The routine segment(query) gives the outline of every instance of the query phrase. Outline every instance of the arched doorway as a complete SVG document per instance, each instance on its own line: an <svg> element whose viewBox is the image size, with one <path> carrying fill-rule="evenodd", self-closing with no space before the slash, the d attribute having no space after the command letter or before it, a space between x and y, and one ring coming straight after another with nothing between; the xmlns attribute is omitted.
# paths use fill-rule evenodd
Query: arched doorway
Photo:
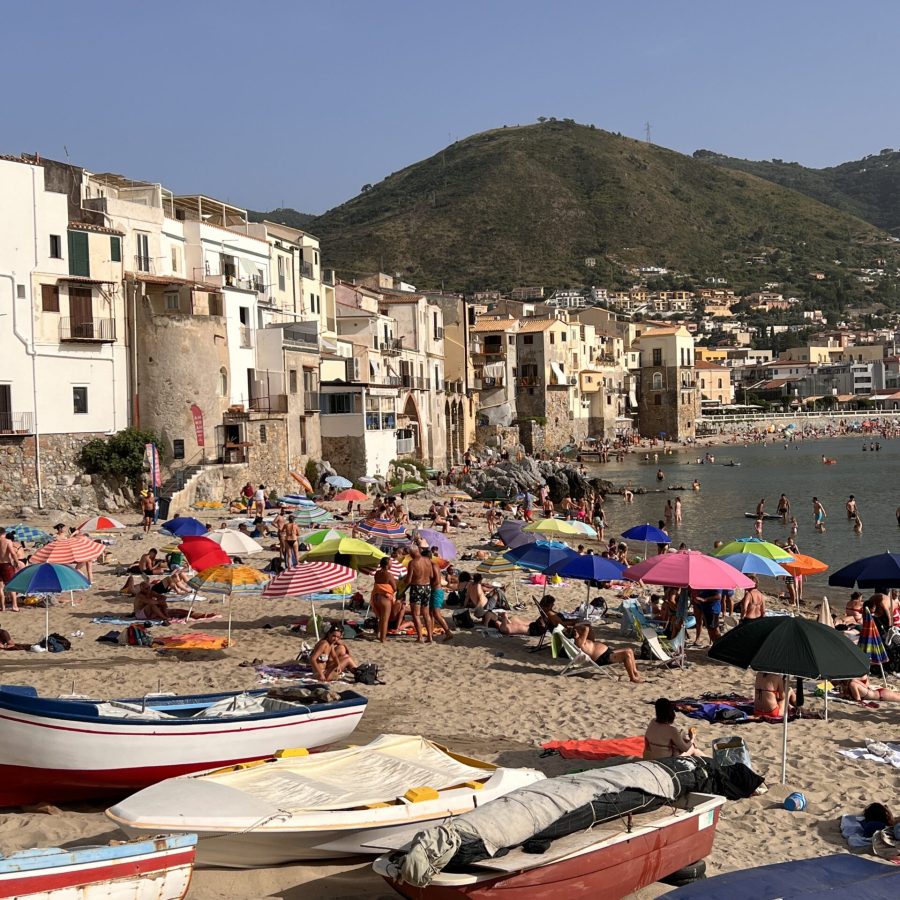
<svg viewBox="0 0 900 900"><path fill-rule="evenodd" d="M422 445L421 422L417 406L412 394L408 394L404 405L403 412L404 425L411 433L414 445L412 453L418 458L422 458Z"/></svg>

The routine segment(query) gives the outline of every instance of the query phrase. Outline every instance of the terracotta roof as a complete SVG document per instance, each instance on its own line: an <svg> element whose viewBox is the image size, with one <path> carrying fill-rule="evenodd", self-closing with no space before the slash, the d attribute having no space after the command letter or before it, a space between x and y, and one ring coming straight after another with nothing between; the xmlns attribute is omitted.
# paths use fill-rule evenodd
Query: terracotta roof
<svg viewBox="0 0 900 900"><path fill-rule="evenodd" d="M695 360L694 367L696 369L709 369L729 371L727 367L705 360Z"/></svg>
<svg viewBox="0 0 900 900"><path fill-rule="evenodd" d="M192 287L192 289L206 291L212 293L218 293L219 289L213 286L202 284L183 278L172 276L163 276L153 275L142 272L129 272L125 273L134 280L150 284L173 285L187 285Z"/></svg>
<svg viewBox="0 0 900 900"><path fill-rule="evenodd" d="M94 225L89 223L77 222L71 222L67 225L69 229L80 230L117 235L124 235L124 231L103 226Z"/></svg>
<svg viewBox="0 0 900 900"><path fill-rule="evenodd" d="M521 321L519 329L519 333L535 333L547 331L555 324L559 324L565 327L565 323L555 319L529 319Z"/></svg>
<svg viewBox="0 0 900 900"><path fill-rule="evenodd" d="M473 326L469 329L470 333L478 333L498 331L504 331L516 324L517 320L512 318L504 319L491 319L479 318Z"/></svg>
<svg viewBox="0 0 900 900"><path fill-rule="evenodd" d="M682 327L683 326L671 327L672 326L664 327L651 326L653 327L648 328L641 333L642 336L673 335L679 333Z"/></svg>

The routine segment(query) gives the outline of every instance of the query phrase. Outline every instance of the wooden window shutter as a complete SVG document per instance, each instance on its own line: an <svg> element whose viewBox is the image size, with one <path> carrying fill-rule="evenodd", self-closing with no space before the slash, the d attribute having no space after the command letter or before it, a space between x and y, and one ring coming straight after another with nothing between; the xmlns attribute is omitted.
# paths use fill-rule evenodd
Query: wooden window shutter
<svg viewBox="0 0 900 900"><path fill-rule="evenodd" d="M110 242L111 262L121 262L121 239L117 236L110 236Z"/></svg>
<svg viewBox="0 0 900 900"><path fill-rule="evenodd" d="M42 306L42 311L49 312L60 312L59 301L59 289L57 285L53 284L41 284Z"/></svg>
<svg viewBox="0 0 900 900"><path fill-rule="evenodd" d="M88 234L84 232L78 232L68 231L69 264L69 274L75 276L90 277L88 242Z"/></svg>

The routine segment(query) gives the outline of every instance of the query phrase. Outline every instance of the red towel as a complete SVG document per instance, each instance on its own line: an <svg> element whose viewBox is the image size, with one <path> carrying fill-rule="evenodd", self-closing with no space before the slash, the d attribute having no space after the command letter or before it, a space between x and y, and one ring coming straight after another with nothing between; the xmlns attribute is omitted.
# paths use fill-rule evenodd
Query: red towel
<svg viewBox="0 0 900 900"><path fill-rule="evenodd" d="M629 756L642 757L645 747L645 741L644 736L609 739L595 739L556 741L552 741L542 744L543 749L558 751L563 758L568 759L601 760L618 756Z"/></svg>

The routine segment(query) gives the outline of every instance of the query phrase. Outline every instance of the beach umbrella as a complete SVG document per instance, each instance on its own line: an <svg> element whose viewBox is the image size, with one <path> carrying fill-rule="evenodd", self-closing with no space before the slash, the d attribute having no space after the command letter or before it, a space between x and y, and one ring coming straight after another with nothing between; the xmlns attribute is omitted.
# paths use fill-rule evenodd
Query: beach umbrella
<svg viewBox="0 0 900 900"><path fill-rule="evenodd" d="M360 502L367 499L368 495L356 489L351 488L349 489L343 490L336 494L333 500L343 502Z"/></svg>
<svg viewBox="0 0 900 900"><path fill-rule="evenodd" d="M382 482L384 479L375 477L368 476L364 476L358 479L359 482L365 484L377 484Z"/></svg>
<svg viewBox="0 0 900 900"><path fill-rule="evenodd" d="M207 536L189 536L182 540L177 549L182 552L190 565L197 573L218 565L228 565L232 562L225 550Z"/></svg>
<svg viewBox="0 0 900 900"><path fill-rule="evenodd" d="M537 540L533 542L505 552L503 556L518 567L543 572L551 565L572 557L577 556L576 552L563 543L552 541Z"/></svg>
<svg viewBox="0 0 900 900"><path fill-rule="evenodd" d="M885 588L900 587L900 554L886 552L858 560L843 567L829 576L828 583L832 586L847 587L876 588L881 587Z"/></svg>
<svg viewBox="0 0 900 900"><path fill-rule="evenodd" d="M457 550L453 542L444 534L433 529L417 529L417 537L424 539L427 543L429 547L437 547L439 555L443 558L449 560L455 559L458 554Z"/></svg>
<svg viewBox="0 0 900 900"><path fill-rule="evenodd" d="M124 529L126 526L122 523L108 516L100 515L87 520L81 523L75 530L79 532L93 532L112 531Z"/></svg>
<svg viewBox="0 0 900 900"><path fill-rule="evenodd" d="M188 582L196 591L201 590L208 593L228 598L228 612L227 645L231 646L232 618L232 605L230 601L235 594L259 593L270 578L258 570L241 564L228 564L216 565L198 572Z"/></svg>
<svg viewBox="0 0 900 900"><path fill-rule="evenodd" d="M388 571L394 578L399 579L405 578L407 574L407 568L398 560L391 557L388 564ZM364 574L373 575L378 571L377 567L365 567L358 570Z"/></svg>
<svg viewBox="0 0 900 900"><path fill-rule="evenodd" d="M329 528L327 529L319 529L311 531L300 537L300 542L313 546L319 545L326 541L335 540L345 537L343 533L334 529Z"/></svg>
<svg viewBox="0 0 900 900"><path fill-rule="evenodd" d="M269 582L263 590L262 597L269 598L302 597L323 592L351 583L358 575L352 568L325 561L303 562L282 572ZM319 638L318 624L313 600L310 596L312 617L316 639Z"/></svg>
<svg viewBox="0 0 900 900"><path fill-rule="evenodd" d="M874 618L868 610L864 610L862 627L859 634L858 649L867 655L871 664L877 664L880 669L883 682L887 685L883 664L890 660Z"/></svg>
<svg viewBox="0 0 900 900"><path fill-rule="evenodd" d="M789 562L794 559L793 554L774 544L755 537L739 538L726 544L714 552L714 556L720 558L739 553L743 554L750 553L780 562L784 561Z"/></svg>
<svg viewBox="0 0 900 900"><path fill-rule="evenodd" d="M587 592L584 608L586 614L590 598L591 582L602 582L620 579L625 568L623 564L600 555L586 554L572 557L561 561L552 565L545 570L545 574L550 576L555 575L566 578L571 578L585 581Z"/></svg>
<svg viewBox="0 0 900 900"><path fill-rule="evenodd" d="M514 563L509 560L502 554L497 554L483 561L476 567L476 571L488 575L495 575L506 574L519 571L519 567Z"/></svg>
<svg viewBox="0 0 900 900"><path fill-rule="evenodd" d="M466 501L474 500L472 496L464 491L458 490L450 490L443 493L441 496L447 500Z"/></svg>
<svg viewBox="0 0 900 900"><path fill-rule="evenodd" d="M334 516L328 511L321 507L314 505L315 506L301 508L292 513L295 521L299 526L306 527L332 521Z"/></svg>
<svg viewBox="0 0 900 900"><path fill-rule="evenodd" d="M386 555L371 544L361 540L342 535L339 539L325 541L303 554L303 561L328 560L334 560L358 570L367 567L376 566L379 560ZM335 556L342 559L335 560Z"/></svg>
<svg viewBox="0 0 900 900"><path fill-rule="evenodd" d="M555 534L570 536L582 534L573 522L554 518L549 519L539 519L525 525L522 530L524 533Z"/></svg>
<svg viewBox="0 0 900 900"><path fill-rule="evenodd" d="M37 544L43 544L53 540L52 536L48 533L38 528L22 523L11 526L7 526L5 530L8 536L20 543L25 543L29 542Z"/></svg>
<svg viewBox="0 0 900 900"><path fill-rule="evenodd" d="M5 591L26 594L56 594L90 589L90 583L87 578L68 565L51 563L41 563L30 565L18 571L5 586ZM45 647L49 632L49 602L45 602Z"/></svg>
<svg viewBox="0 0 900 900"><path fill-rule="evenodd" d="M511 549L523 543L532 542L537 539L537 535L524 535L523 529L526 523L522 520L510 519L500 525L494 536L500 539L507 547ZM512 543L517 540L519 543Z"/></svg>
<svg viewBox="0 0 900 900"><path fill-rule="evenodd" d="M166 522L161 526L161 530L171 535L179 537L195 536L206 535L207 529L205 525L195 518L191 517L178 516Z"/></svg>
<svg viewBox="0 0 900 900"><path fill-rule="evenodd" d="M308 493L312 493L314 489L312 484L308 478L303 474L294 470L290 470L290 476Z"/></svg>
<svg viewBox="0 0 900 900"><path fill-rule="evenodd" d="M790 676L815 679L847 680L867 673L870 667L869 658L840 632L816 622L793 616L773 616L752 620L728 632L709 649L708 657L744 669L781 675L784 680L784 696L788 697L788 680ZM782 784L786 782L788 705L785 699L783 723Z"/></svg>
<svg viewBox="0 0 900 900"><path fill-rule="evenodd" d="M289 506L305 508L317 508L317 504L306 496L297 494L288 494L278 498L278 503L284 506Z"/></svg>
<svg viewBox="0 0 900 900"><path fill-rule="evenodd" d="M820 561L810 556L802 554L793 554L793 561L781 561L780 564L790 575L797 576L802 576L818 574L825 571L829 568L828 564Z"/></svg>
<svg viewBox="0 0 900 900"><path fill-rule="evenodd" d="M388 519L366 519L356 525L356 530L369 536L373 543L399 546L410 542L405 527Z"/></svg>
<svg viewBox="0 0 900 900"><path fill-rule="evenodd" d="M822 601L818 609L817 621L822 625L833 628L834 624L833 617L830 609L830 605L827 596L823 596ZM827 690L826 692L826 702L827 700Z"/></svg>
<svg viewBox="0 0 900 900"><path fill-rule="evenodd" d="M225 528L207 532L206 539L216 544L227 554L231 556L239 556L250 555L265 550L263 546L251 537L238 530Z"/></svg>
<svg viewBox="0 0 900 900"><path fill-rule="evenodd" d="M598 539L598 532L590 525L586 522L578 520L571 520L569 523L582 535L590 539Z"/></svg>
<svg viewBox="0 0 900 900"><path fill-rule="evenodd" d="M404 482L394 486L390 489L396 493L414 493L423 490L424 486L418 483L412 482Z"/></svg>
<svg viewBox="0 0 900 900"><path fill-rule="evenodd" d="M71 537L52 541L34 552L31 557L31 563L52 563L66 565L91 562L99 558L105 551L105 546L81 534L76 534Z"/></svg>
<svg viewBox="0 0 900 900"><path fill-rule="evenodd" d="M783 577L789 574L784 568L772 559L752 553L734 553L720 558L721 560L744 574L766 575L772 577Z"/></svg>
<svg viewBox="0 0 900 900"><path fill-rule="evenodd" d="M721 560L696 551L685 551L658 555L625 569L623 576L628 579L645 583L677 587L686 587L698 590L710 589L716 590L754 587L753 583L749 578Z"/></svg>
<svg viewBox="0 0 900 900"><path fill-rule="evenodd" d="M666 532L648 523L644 523L630 528L622 533L621 537L627 540L640 541L644 542L644 557L647 558L648 544L651 542L658 544L671 544L671 538Z"/></svg>
<svg viewBox="0 0 900 900"><path fill-rule="evenodd" d="M351 488L353 483L348 479L342 476L334 475L326 477L325 482L339 490Z"/></svg>

